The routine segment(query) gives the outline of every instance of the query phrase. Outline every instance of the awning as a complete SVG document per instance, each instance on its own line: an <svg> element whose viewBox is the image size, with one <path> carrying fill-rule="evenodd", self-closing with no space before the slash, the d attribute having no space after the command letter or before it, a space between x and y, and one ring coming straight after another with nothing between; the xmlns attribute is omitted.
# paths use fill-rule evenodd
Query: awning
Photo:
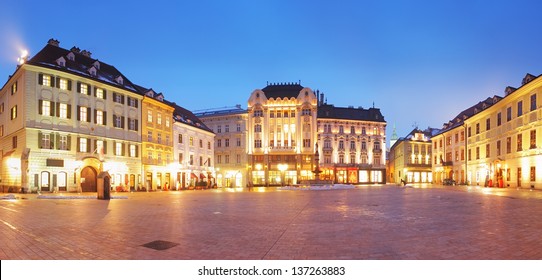
<svg viewBox="0 0 542 280"><path fill-rule="evenodd" d="M202 173L200 173L200 179L203 179L201 180L206 179L206 176Z"/></svg>
<svg viewBox="0 0 542 280"><path fill-rule="evenodd" d="M193 173L191 173L191 178L198 179L198 177Z"/></svg>

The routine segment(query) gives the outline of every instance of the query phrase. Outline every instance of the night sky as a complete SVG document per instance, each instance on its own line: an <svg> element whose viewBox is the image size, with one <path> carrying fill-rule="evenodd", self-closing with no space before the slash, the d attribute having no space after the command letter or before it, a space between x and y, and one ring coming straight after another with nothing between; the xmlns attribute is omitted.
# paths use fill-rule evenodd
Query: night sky
<svg viewBox="0 0 542 280"><path fill-rule="evenodd" d="M45 1L3 0L0 5L0 75L2 85L15 69L21 50L26 48L32 57L52 38L59 40L61 47L69 49L73 46L92 51L92 57L115 66L134 83L162 92L166 98L191 110L240 105L244 108L253 89L266 87L267 82L299 82L305 86L325 93L328 102L337 106L379 107L388 123L388 142L395 124L399 136L405 136L416 124L421 128L441 126L464 109L489 96L502 95L506 86L519 87L526 73L542 75L541 29L542 25L542 4L535 1L262 1L143 1Z"/></svg>

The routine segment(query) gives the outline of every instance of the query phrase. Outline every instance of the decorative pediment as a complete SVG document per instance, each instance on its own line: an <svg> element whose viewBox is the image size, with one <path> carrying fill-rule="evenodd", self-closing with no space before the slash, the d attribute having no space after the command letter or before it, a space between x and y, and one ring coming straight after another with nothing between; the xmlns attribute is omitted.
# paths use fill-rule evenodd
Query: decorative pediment
<svg viewBox="0 0 542 280"><path fill-rule="evenodd" d="M116 77L115 80L117 83L123 85L123 77L120 75Z"/></svg>

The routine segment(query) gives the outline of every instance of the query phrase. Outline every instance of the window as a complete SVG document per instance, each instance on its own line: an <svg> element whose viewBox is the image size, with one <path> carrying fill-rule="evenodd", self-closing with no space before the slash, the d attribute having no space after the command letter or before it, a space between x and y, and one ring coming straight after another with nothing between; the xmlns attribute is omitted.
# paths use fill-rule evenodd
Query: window
<svg viewBox="0 0 542 280"><path fill-rule="evenodd" d="M497 126L500 126L501 124L501 112L497 113Z"/></svg>
<svg viewBox="0 0 542 280"><path fill-rule="evenodd" d="M148 161L152 161L153 158L152 151L148 151L147 154L147 159Z"/></svg>
<svg viewBox="0 0 542 280"><path fill-rule="evenodd" d="M162 117L161 113L157 113L157 124L160 125L162 124Z"/></svg>
<svg viewBox="0 0 542 280"><path fill-rule="evenodd" d="M68 90L68 80L63 78L61 78L59 84L60 85L58 85L61 90ZM58 77L57 80L58 82Z"/></svg>
<svg viewBox="0 0 542 280"><path fill-rule="evenodd" d="M97 88L95 89L96 93L96 97L101 99L105 99L105 94L104 90L100 88Z"/></svg>
<svg viewBox="0 0 542 280"><path fill-rule="evenodd" d="M95 145L96 143L96 152L100 155L106 154L105 153L105 148L104 141L102 140L96 140Z"/></svg>
<svg viewBox="0 0 542 280"><path fill-rule="evenodd" d="M511 153L511 137L507 137L506 149L507 151L505 152L510 153Z"/></svg>
<svg viewBox="0 0 542 280"><path fill-rule="evenodd" d="M460 155L461 160L465 160L465 153L463 149L461 151L461 157Z"/></svg>
<svg viewBox="0 0 542 280"><path fill-rule="evenodd" d="M461 131L460 136L460 140L463 141L464 141L465 135L464 131Z"/></svg>
<svg viewBox="0 0 542 280"><path fill-rule="evenodd" d="M61 150L69 150L68 143L68 136L66 135L62 135L60 136L59 137L59 146L57 148Z"/></svg>
<svg viewBox="0 0 542 280"><path fill-rule="evenodd" d="M351 141L350 144L350 149L351 151L355 151L356 149L355 141Z"/></svg>
<svg viewBox="0 0 542 280"><path fill-rule="evenodd" d="M43 75L42 78L42 82L41 84L45 86L51 86L51 76L47 75Z"/></svg>
<svg viewBox="0 0 542 280"><path fill-rule="evenodd" d="M311 110L309 109L302 109L302 116L310 116L311 114Z"/></svg>
<svg viewBox="0 0 542 280"><path fill-rule="evenodd" d="M471 149L468 149L468 160L471 161L472 159L471 153Z"/></svg>
<svg viewBox="0 0 542 280"><path fill-rule="evenodd" d="M129 97L128 98L128 105L132 107L136 107L136 108L138 107L137 100L137 99Z"/></svg>
<svg viewBox="0 0 542 280"><path fill-rule="evenodd" d="M350 127L350 132L351 134L355 134L355 127L353 126Z"/></svg>
<svg viewBox="0 0 542 280"><path fill-rule="evenodd" d="M68 111L68 104L60 103L59 105L57 102L59 111L58 113L58 117L66 119L69 118Z"/></svg>
<svg viewBox="0 0 542 280"><path fill-rule="evenodd" d="M501 154L501 141L499 140L496 142L497 156L500 156Z"/></svg>
<svg viewBox="0 0 542 280"><path fill-rule="evenodd" d="M339 157L339 164L344 164L344 155L340 154Z"/></svg>
<svg viewBox="0 0 542 280"><path fill-rule="evenodd" d="M17 105L16 105L12 107L11 110L11 120L16 119L17 117Z"/></svg>
<svg viewBox="0 0 542 280"><path fill-rule="evenodd" d="M361 146L362 151L365 151L367 149L366 144L366 142L364 141L362 141ZM435 143L436 145L436 142Z"/></svg>
<svg viewBox="0 0 542 280"><path fill-rule="evenodd" d="M192 155L190 155L189 162L190 165L193 165L194 163L194 156Z"/></svg>
<svg viewBox="0 0 542 280"><path fill-rule="evenodd" d="M82 94L88 95L89 91L88 89L88 85L86 84L79 84L81 83L78 84L79 88L79 92Z"/></svg>
<svg viewBox="0 0 542 280"><path fill-rule="evenodd" d="M228 133L229 131L229 125L225 125L225 132Z"/></svg>
<svg viewBox="0 0 542 280"><path fill-rule="evenodd" d="M210 151L211 147L211 143L209 140L208 143L207 147Z"/></svg>
<svg viewBox="0 0 542 280"><path fill-rule="evenodd" d="M341 124L339 127L339 133L342 133L340 134L344 133L344 128Z"/></svg>
<svg viewBox="0 0 542 280"><path fill-rule="evenodd" d="M477 160L480 159L480 147L476 147L476 158Z"/></svg>
<svg viewBox="0 0 542 280"><path fill-rule="evenodd" d="M217 147L221 147L222 146L222 142L221 139L218 139L217 142Z"/></svg>
<svg viewBox="0 0 542 280"><path fill-rule="evenodd" d="M183 135L182 134L178 134L178 141L181 145L183 142Z"/></svg>
<svg viewBox="0 0 542 280"><path fill-rule="evenodd" d="M40 103L42 103L41 109L42 113L42 115L49 116L51 115L51 102L46 100L44 100Z"/></svg>
<svg viewBox="0 0 542 280"><path fill-rule="evenodd" d="M51 143L50 134L46 133L41 133L41 148L44 149L51 149Z"/></svg>
<svg viewBox="0 0 542 280"><path fill-rule="evenodd" d="M490 156L490 144L486 144L486 158L489 158Z"/></svg>
<svg viewBox="0 0 542 280"><path fill-rule="evenodd" d="M83 121L90 121L90 115L88 114L89 108L82 106L80 106L79 109L79 116L78 120Z"/></svg>
<svg viewBox="0 0 542 280"><path fill-rule="evenodd" d="M221 125L218 125L217 128L217 133L221 133L222 127L221 129Z"/></svg>
<svg viewBox="0 0 542 280"><path fill-rule="evenodd" d="M531 182L535 182L536 180L536 168L535 166L531 166L530 169L530 180Z"/></svg>
<svg viewBox="0 0 542 280"><path fill-rule="evenodd" d="M129 153L130 157L137 157L137 146L133 144L130 144L129 149Z"/></svg>
<svg viewBox="0 0 542 280"><path fill-rule="evenodd" d="M531 95L530 100L530 110L532 111L536 110L537 106L536 94L532 94L534 95Z"/></svg>
<svg viewBox="0 0 542 280"><path fill-rule="evenodd" d="M254 127L254 132L262 132L262 125L260 124L256 124Z"/></svg>
<svg viewBox="0 0 542 280"><path fill-rule="evenodd" d="M457 143L459 142L459 135L457 132L454 137L454 142Z"/></svg>
<svg viewBox="0 0 542 280"><path fill-rule="evenodd" d="M104 112L100 110L96 110L95 116L96 120L96 123L99 124L104 125Z"/></svg>
<svg viewBox="0 0 542 280"><path fill-rule="evenodd" d="M194 146L194 139L195 138L191 137L189 139L189 144L190 146Z"/></svg>
<svg viewBox="0 0 542 280"><path fill-rule="evenodd" d="M262 140L258 139L254 140L254 147L257 148L261 148L262 146Z"/></svg>
<svg viewBox="0 0 542 280"><path fill-rule="evenodd" d="M203 148L203 141L201 138L199 141L199 148Z"/></svg>
<svg viewBox="0 0 542 280"><path fill-rule="evenodd" d="M241 138L236 138L236 146L239 147L241 146Z"/></svg>
<svg viewBox="0 0 542 280"><path fill-rule="evenodd" d="M79 152L89 152L88 147L88 143L89 145L88 139L84 138L80 138L79 141Z"/></svg>
<svg viewBox="0 0 542 280"><path fill-rule="evenodd" d="M303 139L303 147L305 148L309 148L311 147L311 143L310 139Z"/></svg>
<svg viewBox="0 0 542 280"><path fill-rule="evenodd" d="M15 94L17 91L17 81L12 85L11 90L11 95Z"/></svg>
<svg viewBox="0 0 542 280"><path fill-rule="evenodd" d="M229 138L226 138L225 141L225 147L229 147Z"/></svg>
<svg viewBox="0 0 542 280"><path fill-rule="evenodd" d="M531 130L530 133L530 149L536 149L536 130Z"/></svg>
<svg viewBox="0 0 542 280"><path fill-rule="evenodd" d="M254 117L262 117L263 115L263 111L261 110L255 110L254 113Z"/></svg>
<svg viewBox="0 0 542 280"><path fill-rule="evenodd" d="M161 142L162 138L161 133L157 133L157 143L160 144L161 144L162 140Z"/></svg>
<svg viewBox="0 0 542 280"><path fill-rule="evenodd" d="M471 137L471 128L473 128L469 126L467 130L467 137Z"/></svg>
<svg viewBox="0 0 542 280"><path fill-rule="evenodd" d="M148 110L147 113L147 120L148 122L152 122L153 120L153 116L152 111Z"/></svg>
<svg viewBox="0 0 542 280"><path fill-rule="evenodd" d="M113 126L116 128L124 128L124 117L115 115L113 115Z"/></svg>
<svg viewBox="0 0 542 280"><path fill-rule="evenodd" d="M229 164L230 159L229 161L229 155L225 155L225 164Z"/></svg>
<svg viewBox="0 0 542 280"><path fill-rule="evenodd" d="M152 131L148 131L148 135L147 140L148 142L152 142L153 136L153 135Z"/></svg>
<svg viewBox="0 0 542 280"><path fill-rule="evenodd" d="M166 135L165 138L166 142L165 140L165 145L169 145L170 140L170 136L168 135Z"/></svg>
<svg viewBox="0 0 542 280"><path fill-rule="evenodd" d="M479 134L480 132L480 123L477 123L476 126L476 134Z"/></svg>
<svg viewBox="0 0 542 280"><path fill-rule="evenodd" d="M0 114L4 112L4 103L1 103L0 106Z"/></svg>
<svg viewBox="0 0 542 280"><path fill-rule="evenodd" d="M184 156L183 158L183 153L179 153L178 156L179 164L183 164Z"/></svg>
<svg viewBox="0 0 542 280"><path fill-rule="evenodd" d="M344 142L345 141L341 140L339 142L339 147L337 147L341 150L345 149L344 148Z"/></svg>
<svg viewBox="0 0 542 280"><path fill-rule="evenodd" d="M116 142L115 143L115 155L117 156L121 156L122 154L122 150L123 152L122 145L123 147L122 143Z"/></svg>
<svg viewBox="0 0 542 280"><path fill-rule="evenodd" d="M520 132L517 136L517 151L522 151L522 135Z"/></svg>
<svg viewBox="0 0 542 280"><path fill-rule="evenodd" d="M170 126L170 118L166 118L165 121L165 125L168 129Z"/></svg>
<svg viewBox="0 0 542 280"><path fill-rule="evenodd" d="M519 101L517 105L517 115L518 117L522 115L522 111L523 107L522 103L524 102L520 101Z"/></svg>
<svg viewBox="0 0 542 280"><path fill-rule="evenodd" d="M512 109L513 108L509 107L507 109L507 122L511 121L512 115Z"/></svg>
<svg viewBox="0 0 542 280"><path fill-rule="evenodd" d="M236 132L237 130L237 132L241 132L241 124L237 124Z"/></svg>
<svg viewBox="0 0 542 280"><path fill-rule="evenodd" d="M364 127L362 127L362 134L365 135L366 133L366 128Z"/></svg>
<svg viewBox="0 0 542 280"><path fill-rule="evenodd" d="M324 142L324 148L331 148L331 140L327 139L325 139Z"/></svg>
<svg viewBox="0 0 542 280"><path fill-rule="evenodd" d="M113 98L114 102L122 104L124 104L124 96L115 92L113 92Z"/></svg>
<svg viewBox="0 0 542 280"><path fill-rule="evenodd" d="M492 119L488 118L486 120L486 131L489 131L491 128L491 120Z"/></svg>
<svg viewBox="0 0 542 280"><path fill-rule="evenodd" d="M376 151L380 151L380 142L374 142L374 150Z"/></svg>
<svg viewBox="0 0 542 280"><path fill-rule="evenodd" d="M4 126L2 125L0 125L0 137L4 136Z"/></svg>
<svg viewBox="0 0 542 280"><path fill-rule="evenodd" d="M49 177L50 173L46 171L42 171L44 172L41 172L41 176L40 187L43 188L49 188L50 186L49 181Z"/></svg>
<svg viewBox="0 0 542 280"><path fill-rule="evenodd" d="M128 125L129 125L128 129L134 131L138 131L138 121L135 119L133 119L129 118L128 121Z"/></svg>

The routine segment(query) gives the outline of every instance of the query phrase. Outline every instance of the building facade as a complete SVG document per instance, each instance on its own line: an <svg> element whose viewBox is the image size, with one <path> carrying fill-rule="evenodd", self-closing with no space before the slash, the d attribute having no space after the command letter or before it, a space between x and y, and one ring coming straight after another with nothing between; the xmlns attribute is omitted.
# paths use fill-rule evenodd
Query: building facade
<svg viewBox="0 0 542 280"><path fill-rule="evenodd" d="M214 155L217 187L244 187L248 184L247 167L247 127L247 110L243 109L238 105L234 107L202 111L195 114L216 134L214 147L215 151Z"/></svg>
<svg viewBox="0 0 542 280"><path fill-rule="evenodd" d="M320 179L332 181L338 183L361 184L386 182L386 167L385 163L386 139L385 133L386 123L379 109L375 108L364 109L360 107L337 107L325 103L321 93L318 109L317 123L318 135L317 139L320 158Z"/></svg>
<svg viewBox="0 0 542 280"><path fill-rule="evenodd" d="M296 184L301 181L315 178L313 172L315 166L314 159L316 139L317 115L317 99L315 93L309 88L302 87L299 83L289 83L285 84L269 84L264 88L253 91L248 101L247 140L247 146L248 164L247 168L249 185L262 186L278 186L288 184Z"/></svg>
<svg viewBox="0 0 542 280"><path fill-rule="evenodd" d="M92 58L89 51L81 51L75 47L70 50L63 49L58 46L58 41L50 40L48 44L31 59L20 65L4 86L0 94L0 144L2 152L2 162L1 169L2 185L14 188L21 186L24 190L41 191L96 191L96 178L100 171L108 171L111 175L111 182L114 187L123 188L133 188L140 179L141 162L139 156L141 137L141 128L137 121L142 116L137 106L142 98L129 80L112 66ZM134 100L130 103L122 103L114 96L122 96L123 100Z"/></svg>
<svg viewBox="0 0 542 280"><path fill-rule="evenodd" d="M398 138L390 149L389 157L388 170L391 175L390 182L398 184L403 183L429 183L433 182L432 163L432 146L431 137L439 130L430 128L424 130L414 129L405 137Z"/></svg>
<svg viewBox="0 0 542 280"><path fill-rule="evenodd" d="M189 189L198 187L207 188L217 186L217 171L214 164L214 158L215 150L214 145L215 133L200 119L188 110L174 103L170 104L174 109L173 117L174 119L174 150L175 162L171 167L176 173L175 189Z"/></svg>

